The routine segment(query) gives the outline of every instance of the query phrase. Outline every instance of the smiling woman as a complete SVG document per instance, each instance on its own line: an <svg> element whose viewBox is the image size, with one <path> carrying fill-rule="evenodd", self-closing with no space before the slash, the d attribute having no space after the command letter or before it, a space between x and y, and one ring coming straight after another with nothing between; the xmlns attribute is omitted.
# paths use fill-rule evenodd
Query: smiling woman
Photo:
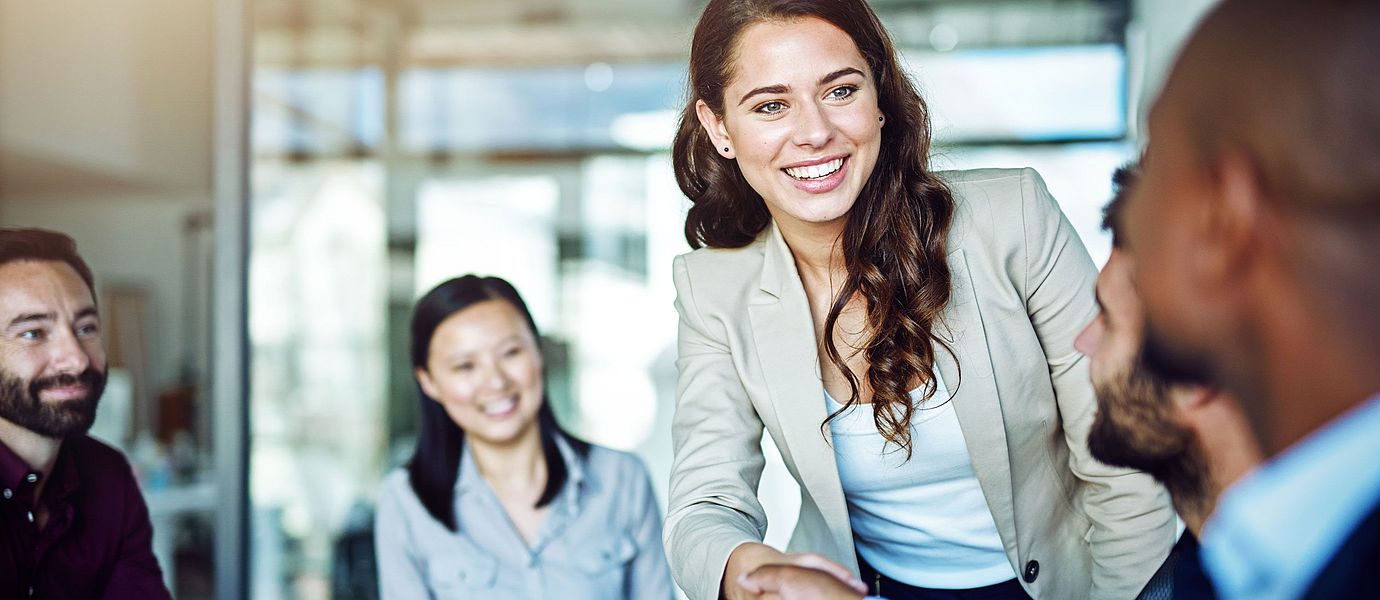
<svg viewBox="0 0 1380 600"><path fill-rule="evenodd" d="M560 597L565 598L669 598L673 592L659 539L660 517L644 466L629 454L591 445L570 435L557 424L545 394L542 359L535 322L516 290L502 279L469 275L440 284L418 300L412 319L412 362L419 390L421 424L415 453L408 466L389 475L378 507L376 531L381 593L384 598Z"/></svg>
<svg viewBox="0 0 1380 600"><path fill-rule="evenodd" d="M780 226L798 230L844 218L877 161L883 123L870 69L846 33L819 18L795 21L767 21L746 29L739 43L743 51L738 60L738 71L749 75L732 79L723 94L729 100L714 109L701 98L695 102L696 116L725 159L735 160L745 181L765 199L768 211Z"/></svg>
<svg viewBox="0 0 1380 600"><path fill-rule="evenodd" d="M1164 492L1144 475L1102 466L1088 455L1085 441L1095 408L1085 362L1073 348L1073 338L1092 315L1095 267L1037 174L1030 170L931 171L929 112L902 69L888 35L864 0L710 0L694 33L689 70L689 96L672 151L676 180L693 205L685 223L686 239L697 250L677 258L673 267L680 316L677 403L666 542L676 579L692 598L753 597L764 583L745 576L768 564L824 569L844 594L870 590L896 600L981 588L984 598L1125 598L1135 596L1173 544L1173 515ZM756 494L764 463L760 442L765 428L802 489L799 519L787 553L761 543L766 517ZM776 583L791 580L792 570L769 569Z"/></svg>

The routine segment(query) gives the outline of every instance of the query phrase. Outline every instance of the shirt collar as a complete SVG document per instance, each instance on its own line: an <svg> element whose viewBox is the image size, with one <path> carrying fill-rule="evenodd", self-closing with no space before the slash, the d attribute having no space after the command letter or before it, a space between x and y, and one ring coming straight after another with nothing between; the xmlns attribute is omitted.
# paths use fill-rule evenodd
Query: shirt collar
<svg viewBox="0 0 1380 600"><path fill-rule="evenodd" d="M561 436L557 436L556 441L558 449L561 454L567 469L569 497L570 501L567 505L567 509L572 515L578 514L582 496L587 490L588 483L584 466L584 461L579 459L569 445Z"/></svg>
<svg viewBox="0 0 1380 600"><path fill-rule="evenodd" d="M1301 595L1380 497L1380 471L1373 459L1380 454L1380 394L1316 431L1242 479L1224 493L1213 516L1205 525L1201 542L1203 562L1222 598L1291 598Z"/></svg>
<svg viewBox="0 0 1380 600"><path fill-rule="evenodd" d="M32 468L1 440L0 443L0 494L6 493L4 499L24 493L26 497L31 497L29 489L34 486L44 477L55 477L45 486L43 502L49 502L64 499L79 487L79 479L70 448L73 444L66 439L60 447L59 454L53 469L53 473L46 474Z"/></svg>
<svg viewBox="0 0 1380 600"><path fill-rule="evenodd" d="M25 479L29 474L34 472L27 463L11 450L4 442L0 440L0 488L9 491L10 495L17 493L26 484Z"/></svg>
<svg viewBox="0 0 1380 600"><path fill-rule="evenodd" d="M582 495L589 483L587 479L583 463L562 436L556 435L555 440L557 448L566 467L567 474L566 491L569 499L565 508L571 514L578 513ZM455 491L456 501L464 494L487 488L487 484L479 473L469 444L462 444L462 453Z"/></svg>

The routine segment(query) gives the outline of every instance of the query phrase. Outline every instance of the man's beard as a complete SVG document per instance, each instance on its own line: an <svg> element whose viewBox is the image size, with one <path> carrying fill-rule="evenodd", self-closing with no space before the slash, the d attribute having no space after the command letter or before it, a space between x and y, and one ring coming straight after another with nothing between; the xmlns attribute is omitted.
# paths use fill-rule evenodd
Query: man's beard
<svg viewBox="0 0 1380 600"><path fill-rule="evenodd" d="M1113 382L1096 385L1099 408L1089 435L1089 449L1094 458L1108 465L1134 469L1146 472L1166 486L1174 496L1176 502L1201 502L1208 483L1207 463L1195 433L1177 422L1173 416L1168 395L1170 384L1147 363L1144 352L1136 357L1127 373Z"/></svg>
<svg viewBox="0 0 1380 600"><path fill-rule="evenodd" d="M49 438L61 439L86 433L94 422L98 402L106 382L106 373L89 367L77 375L63 374L33 380L26 387L21 379L0 370L0 417L24 428ZM88 391L84 397L48 403L41 400L41 392L48 388L74 385L79 383L85 385Z"/></svg>
<svg viewBox="0 0 1380 600"><path fill-rule="evenodd" d="M1140 355L1136 361L1147 371L1147 375L1156 377L1165 385L1181 384L1188 385L1212 385L1213 379L1205 361L1193 359L1174 349L1156 330L1152 323L1147 320L1144 330L1144 337Z"/></svg>

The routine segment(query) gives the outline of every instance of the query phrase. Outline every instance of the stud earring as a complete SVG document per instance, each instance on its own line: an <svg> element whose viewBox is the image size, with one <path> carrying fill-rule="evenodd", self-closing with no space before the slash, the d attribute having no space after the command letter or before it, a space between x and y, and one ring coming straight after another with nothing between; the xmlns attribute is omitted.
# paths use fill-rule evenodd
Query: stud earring
<svg viewBox="0 0 1380 600"><path fill-rule="evenodd" d="M729 147L724 147L723 150L724 152L728 152L730 150Z"/></svg>
<svg viewBox="0 0 1380 600"><path fill-rule="evenodd" d="M879 116L878 120L880 121L878 122L884 122L885 118L884 116Z"/></svg>

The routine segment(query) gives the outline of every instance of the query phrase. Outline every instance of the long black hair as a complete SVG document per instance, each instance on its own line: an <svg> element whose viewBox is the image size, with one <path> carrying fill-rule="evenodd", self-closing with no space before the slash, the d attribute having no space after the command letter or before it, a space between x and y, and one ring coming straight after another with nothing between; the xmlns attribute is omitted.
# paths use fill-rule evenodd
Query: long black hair
<svg viewBox="0 0 1380 600"><path fill-rule="evenodd" d="M411 486L423 505L432 516L452 531L459 530L454 508L454 488L458 478L464 433L438 402L427 395L418 383L417 394L420 411L420 424L415 452L407 467ZM500 300L509 303L523 316L535 339L539 339L535 322L525 303L511 284L501 278L466 275L439 284L417 301L411 321L411 358L414 369L426 369L432 337L440 324L455 313L483 301ZM568 475L565 463L556 444L556 437L561 437L582 460L588 454L589 444L564 431L556 421L547 396L543 391L542 403L537 414L539 432L547 473L546 485L535 506L542 507L550 503L565 484Z"/></svg>

